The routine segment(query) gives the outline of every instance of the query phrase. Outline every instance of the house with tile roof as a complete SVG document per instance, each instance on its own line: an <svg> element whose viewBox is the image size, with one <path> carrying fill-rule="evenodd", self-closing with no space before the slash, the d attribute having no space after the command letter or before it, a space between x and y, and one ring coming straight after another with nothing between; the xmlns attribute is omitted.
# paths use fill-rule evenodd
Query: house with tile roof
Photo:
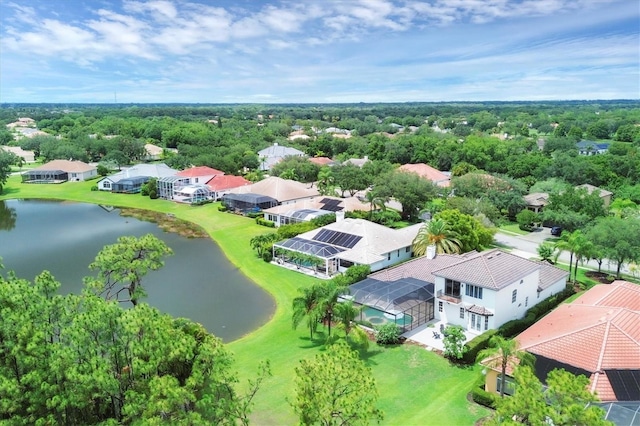
<svg viewBox="0 0 640 426"><path fill-rule="evenodd" d="M432 272L435 278L436 307L436 318L449 324L462 326L466 330L479 334L487 330L497 328L509 321L523 318L527 310L546 298L565 289L568 272L562 270L543 262L529 260L497 249L493 249L475 254L464 256L457 262Z"/></svg>
<svg viewBox="0 0 640 426"><path fill-rule="evenodd" d="M300 200L311 199L319 195L317 188L313 185L299 182L278 177L273 176L255 183L237 188L234 192L238 194L252 193L270 197L278 201L279 204L289 204Z"/></svg>
<svg viewBox="0 0 640 426"><path fill-rule="evenodd" d="M595 186L590 184L585 183L581 185L576 186L576 189L585 189L589 195L596 192L603 201L605 208L609 206L613 194L612 192Z"/></svg>
<svg viewBox="0 0 640 426"><path fill-rule="evenodd" d="M59 183L67 181L75 182L87 180L97 176L97 168L81 161L61 160L53 160L43 165L22 173L22 183Z"/></svg>
<svg viewBox="0 0 640 426"><path fill-rule="evenodd" d="M215 169L205 166L196 166L180 171L176 175L178 176L188 178L188 184L198 184L203 185L208 183L212 179L217 176L221 176L225 174L225 173L219 170Z"/></svg>
<svg viewBox="0 0 640 426"><path fill-rule="evenodd" d="M421 177L428 180L441 187L449 187L451 178L448 174L442 172L424 163L420 163L416 164L405 164L399 167L400 172L401 171L418 174Z"/></svg>
<svg viewBox="0 0 640 426"><path fill-rule="evenodd" d="M220 175L215 177L207 182L207 186L210 188L213 193L216 200L220 199L225 195L233 192L239 188L245 186L250 185L253 183L241 176L229 175Z"/></svg>
<svg viewBox="0 0 640 426"><path fill-rule="evenodd" d="M563 290L566 286L567 272L543 262L532 261L497 249L480 252L472 252L461 254L436 254L432 245L425 255L370 275L370 278L389 282L409 277L433 284L435 295L435 317L438 321L453 325L460 325L471 334L479 334L490 329L494 329L511 320L522 318L528 309L546 298Z"/></svg>
<svg viewBox="0 0 640 426"><path fill-rule="evenodd" d="M377 271L400 262L410 259L412 255L412 243L422 224L417 224L399 229L393 229L362 219L344 218L344 212L337 211L336 216L336 222L283 241L274 244L274 262L283 266L302 268L313 270L321 276L329 277L354 265L369 265L372 271ZM296 263L296 256L291 253L300 254L314 258L320 262L316 265Z"/></svg>
<svg viewBox="0 0 640 426"><path fill-rule="evenodd" d="M290 147L283 146L275 142L274 144L258 152L258 156L260 163L260 170L266 171L271 169L276 164L283 160L284 158L292 156L301 157L305 155L303 151Z"/></svg>
<svg viewBox="0 0 640 426"><path fill-rule="evenodd" d="M562 368L575 374L582 374L590 378L590 391L595 392L603 403L619 403L636 409L628 412L637 420L621 424L638 424L640 417L640 285L619 280L609 284L595 285L571 303L561 305L516 337L520 348L535 356L535 374L544 384L550 370ZM496 392L499 372L489 368L486 375L485 390ZM513 375L510 368L507 375Z"/></svg>

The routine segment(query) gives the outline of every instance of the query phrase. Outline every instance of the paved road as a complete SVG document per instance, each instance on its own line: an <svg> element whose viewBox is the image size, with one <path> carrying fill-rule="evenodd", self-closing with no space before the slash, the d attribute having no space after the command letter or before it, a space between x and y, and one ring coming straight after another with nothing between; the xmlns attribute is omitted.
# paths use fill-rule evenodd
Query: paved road
<svg viewBox="0 0 640 426"><path fill-rule="evenodd" d="M510 250L514 254L527 258L539 257L537 250L538 246L547 239L552 239L549 228L544 228L541 230L525 235L515 235L498 232L495 236L495 241L499 244ZM616 271L616 263L605 260L602 265L602 271L611 271L614 275ZM570 254L567 252L562 252L558 258L558 262L568 264L570 260ZM596 270L598 266L597 262L592 260L578 266ZM624 274L630 274L628 266L624 264L621 272Z"/></svg>

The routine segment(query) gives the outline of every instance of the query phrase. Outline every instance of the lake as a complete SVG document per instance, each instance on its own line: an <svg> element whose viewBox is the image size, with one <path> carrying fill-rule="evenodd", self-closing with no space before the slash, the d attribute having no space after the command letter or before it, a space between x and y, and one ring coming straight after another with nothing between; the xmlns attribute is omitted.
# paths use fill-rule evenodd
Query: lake
<svg viewBox="0 0 640 426"><path fill-rule="evenodd" d="M31 280L44 269L50 271L61 284L61 294L80 293L83 277L95 274L87 268L104 245L114 244L119 236L140 236L150 233L162 239L175 253L165 259L165 266L159 270L150 272L142 281L149 296L143 301L173 316L188 318L205 326L208 331L228 342L236 339L266 323L275 310L275 302L270 295L251 281L229 262L215 242L209 239L188 239L177 234L163 232L156 224L118 215L120 210L91 204L42 200L0 200L0 256L6 271L13 270L19 277Z"/></svg>

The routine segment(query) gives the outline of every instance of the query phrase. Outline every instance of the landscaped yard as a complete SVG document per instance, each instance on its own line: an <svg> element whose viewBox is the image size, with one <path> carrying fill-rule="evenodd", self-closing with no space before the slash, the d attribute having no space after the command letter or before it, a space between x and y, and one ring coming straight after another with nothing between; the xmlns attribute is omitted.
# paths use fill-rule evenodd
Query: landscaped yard
<svg viewBox="0 0 640 426"><path fill-rule="evenodd" d="M256 397L252 424L267 425L295 424L297 420L287 400L293 398L294 368L301 358L313 357L321 349L322 332L311 342L303 325L297 330L292 330L290 312L291 300L297 296L298 288L313 283L314 278L268 264L257 258L249 245L249 238L271 230L257 225L253 220L217 211L217 204L194 207L161 200L154 200L138 195L114 194L89 190L95 181L54 185L37 185L21 184L19 176L13 176L9 180L0 199L21 198L45 198L62 199L123 207L133 207L163 212L199 224L214 238L231 261L250 278L272 294L279 306L270 322L259 329L228 345L236 356L236 367L243 382L255 375L260 360L270 359L273 376L266 381ZM374 343L363 357L374 372L380 397L379 406L385 413L384 425L472 425L475 420L488 414L488 410L467 401L466 395L480 372L478 368L461 368L452 366L443 358L418 346L406 345L390 348L378 347Z"/></svg>

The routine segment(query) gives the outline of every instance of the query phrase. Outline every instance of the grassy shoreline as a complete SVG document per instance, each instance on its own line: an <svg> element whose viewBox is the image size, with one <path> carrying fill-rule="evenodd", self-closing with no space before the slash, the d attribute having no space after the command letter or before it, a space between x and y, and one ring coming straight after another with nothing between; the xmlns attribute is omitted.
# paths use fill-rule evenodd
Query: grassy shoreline
<svg viewBox="0 0 640 426"><path fill-rule="evenodd" d="M293 398L294 368L301 359L311 357L322 350L321 333L311 341L305 328L292 331L289 308L300 287L312 284L316 279L268 264L257 258L248 243L251 237L265 232L266 228L256 225L254 221L243 217L219 212L216 204L200 206L188 206L162 200L153 200L137 195L89 191L94 182L67 183L59 185L30 185L20 183L19 176L12 176L8 181L0 200L27 198L58 199L153 211L195 224L201 228L218 244L228 260L250 279L270 293L277 305L274 315L266 324L227 345L235 355L235 365L242 383L253 376L260 361L270 359L273 376L267 380L255 399L251 423L259 425L273 425L296 424L297 420L287 401ZM389 348L373 345L364 356L376 379L380 397L378 406L385 412L384 425L470 425L489 412L484 408L468 402L466 396L480 371L476 367L462 368L450 365L447 360L418 346L406 345Z"/></svg>

